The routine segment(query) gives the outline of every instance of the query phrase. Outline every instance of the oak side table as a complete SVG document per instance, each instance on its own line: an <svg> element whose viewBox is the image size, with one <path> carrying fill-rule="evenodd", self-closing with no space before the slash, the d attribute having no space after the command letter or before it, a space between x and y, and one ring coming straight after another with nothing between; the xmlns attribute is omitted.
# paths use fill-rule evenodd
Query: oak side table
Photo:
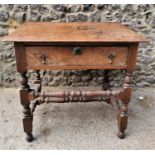
<svg viewBox="0 0 155 155"><path fill-rule="evenodd" d="M118 137L123 139L125 136L125 130L127 127L128 115L127 113L132 91L131 86L131 77L136 65L136 56L138 48L138 44L141 42L146 42L147 40L126 26L114 22L96 23L61 23L39 22L27 22L8 36L4 38L4 41L14 41L17 69L21 76L19 94L20 92L20 101L23 108L23 126L27 141L32 141L33 139L32 131L33 113L37 105L45 102L78 102L101 101L105 101L115 107L117 107ZM91 91L69 91L49 92L43 91L41 81L40 70L54 70L56 69L64 70L79 69L105 69L105 74L103 83L103 90ZM120 89L110 90L109 84L108 73L111 69L125 70L125 75L123 84ZM28 70L35 70L37 76L34 81L32 87L29 86L26 74Z"/></svg>

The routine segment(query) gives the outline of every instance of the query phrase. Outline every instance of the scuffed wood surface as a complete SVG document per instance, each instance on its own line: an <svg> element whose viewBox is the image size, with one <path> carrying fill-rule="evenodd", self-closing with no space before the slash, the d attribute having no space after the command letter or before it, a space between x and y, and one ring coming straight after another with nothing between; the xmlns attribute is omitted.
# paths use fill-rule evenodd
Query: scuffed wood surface
<svg viewBox="0 0 155 155"><path fill-rule="evenodd" d="M99 68L97 69L104 68L108 68L112 69L113 68L117 68L121 67L126 68L127 66L128 47L81 47L82 51L83 52L79 55L74 55L73 52L74 46L26 46L25 49L26 62L27 64L26 65L28 69L42 69L54 69L57 65L57 68L61 68L65 69L65 66L67 67L66 69L73 69L71 68L78 69L80 66L81 68L85 67L93 69L94 68ZM115 54L115 58L113 59L111 65L108 57L110 53ZM46 58L45 57L45 62L43 65L42 58L43 54Z"/></svg>
<svg viewBox="0 0 155 155"><path fill-rule="evenodd" d="M109 42L143 42L148 41L144 37L140 35L136 32L125 26L119 23L114 22L94 23L84 22L86 23L61 23L41 22L27 22L8 36L3 39L3 41L27 42L65 42L63 43L70 42L75 42L73 43L80 42L93 43L100 42L104 42L102 43Z"/></svg>

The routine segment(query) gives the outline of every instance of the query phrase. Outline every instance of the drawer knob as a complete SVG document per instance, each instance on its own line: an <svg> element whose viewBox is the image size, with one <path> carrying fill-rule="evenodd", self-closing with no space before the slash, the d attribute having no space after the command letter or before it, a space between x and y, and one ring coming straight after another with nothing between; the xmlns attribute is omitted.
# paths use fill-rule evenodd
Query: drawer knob
<svg viewBox="0 0 155 155"><path fill-rule="evenodd" d="M40 58L42 62L42 64L46 64L47 55L43 54L42 55L41 53Z"/></svg>
<svg viewBox="0 0 155 155"><path fill-rule="evenodd" d="M112 64L113 63L113 59L117 56L116 55L115 53L111 53L108 55L109 61L109 63Z"/></svg>
<svg viewBox="0 0 155 155"><path fill-rule="evenodd" d="M76 55L81 55L82 54L82 50L81 47L75 47L73 50L73 54Z"/></svg>

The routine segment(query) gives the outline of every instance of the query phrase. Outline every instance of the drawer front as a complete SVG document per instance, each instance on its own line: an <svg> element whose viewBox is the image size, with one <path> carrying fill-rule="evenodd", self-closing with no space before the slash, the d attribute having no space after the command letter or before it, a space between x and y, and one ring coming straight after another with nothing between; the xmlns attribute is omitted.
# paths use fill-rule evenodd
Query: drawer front
<svg viewBox="0 0 155 155"><path fill-rule="evenodd" d="M85 68L91 69L110 68L108 69L119 68L126 68L127 65L128 47L84 47L79 47L67 46L69 47L61 46L26 46L25 48L26 64L28 69L48 69L53 68L57 69L61 68L68 69L81 69Z"/></svg>

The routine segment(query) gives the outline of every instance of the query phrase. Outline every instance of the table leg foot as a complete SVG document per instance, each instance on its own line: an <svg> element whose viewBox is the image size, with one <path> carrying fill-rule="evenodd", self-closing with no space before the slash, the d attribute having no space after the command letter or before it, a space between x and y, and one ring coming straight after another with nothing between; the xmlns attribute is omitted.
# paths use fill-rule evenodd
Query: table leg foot
<svg viewBox="0 0 155 155"><path fill-rule="evenodd" d="M32 133L26 132L26 141L28 142L32 142L34 138L33 137Z"/></svg>
<svg viewBox="0 0 155 155"><path fill-rule="evenodd" d="M125 138L125 132L118 131L118 137L121 139Z"/></svg>

